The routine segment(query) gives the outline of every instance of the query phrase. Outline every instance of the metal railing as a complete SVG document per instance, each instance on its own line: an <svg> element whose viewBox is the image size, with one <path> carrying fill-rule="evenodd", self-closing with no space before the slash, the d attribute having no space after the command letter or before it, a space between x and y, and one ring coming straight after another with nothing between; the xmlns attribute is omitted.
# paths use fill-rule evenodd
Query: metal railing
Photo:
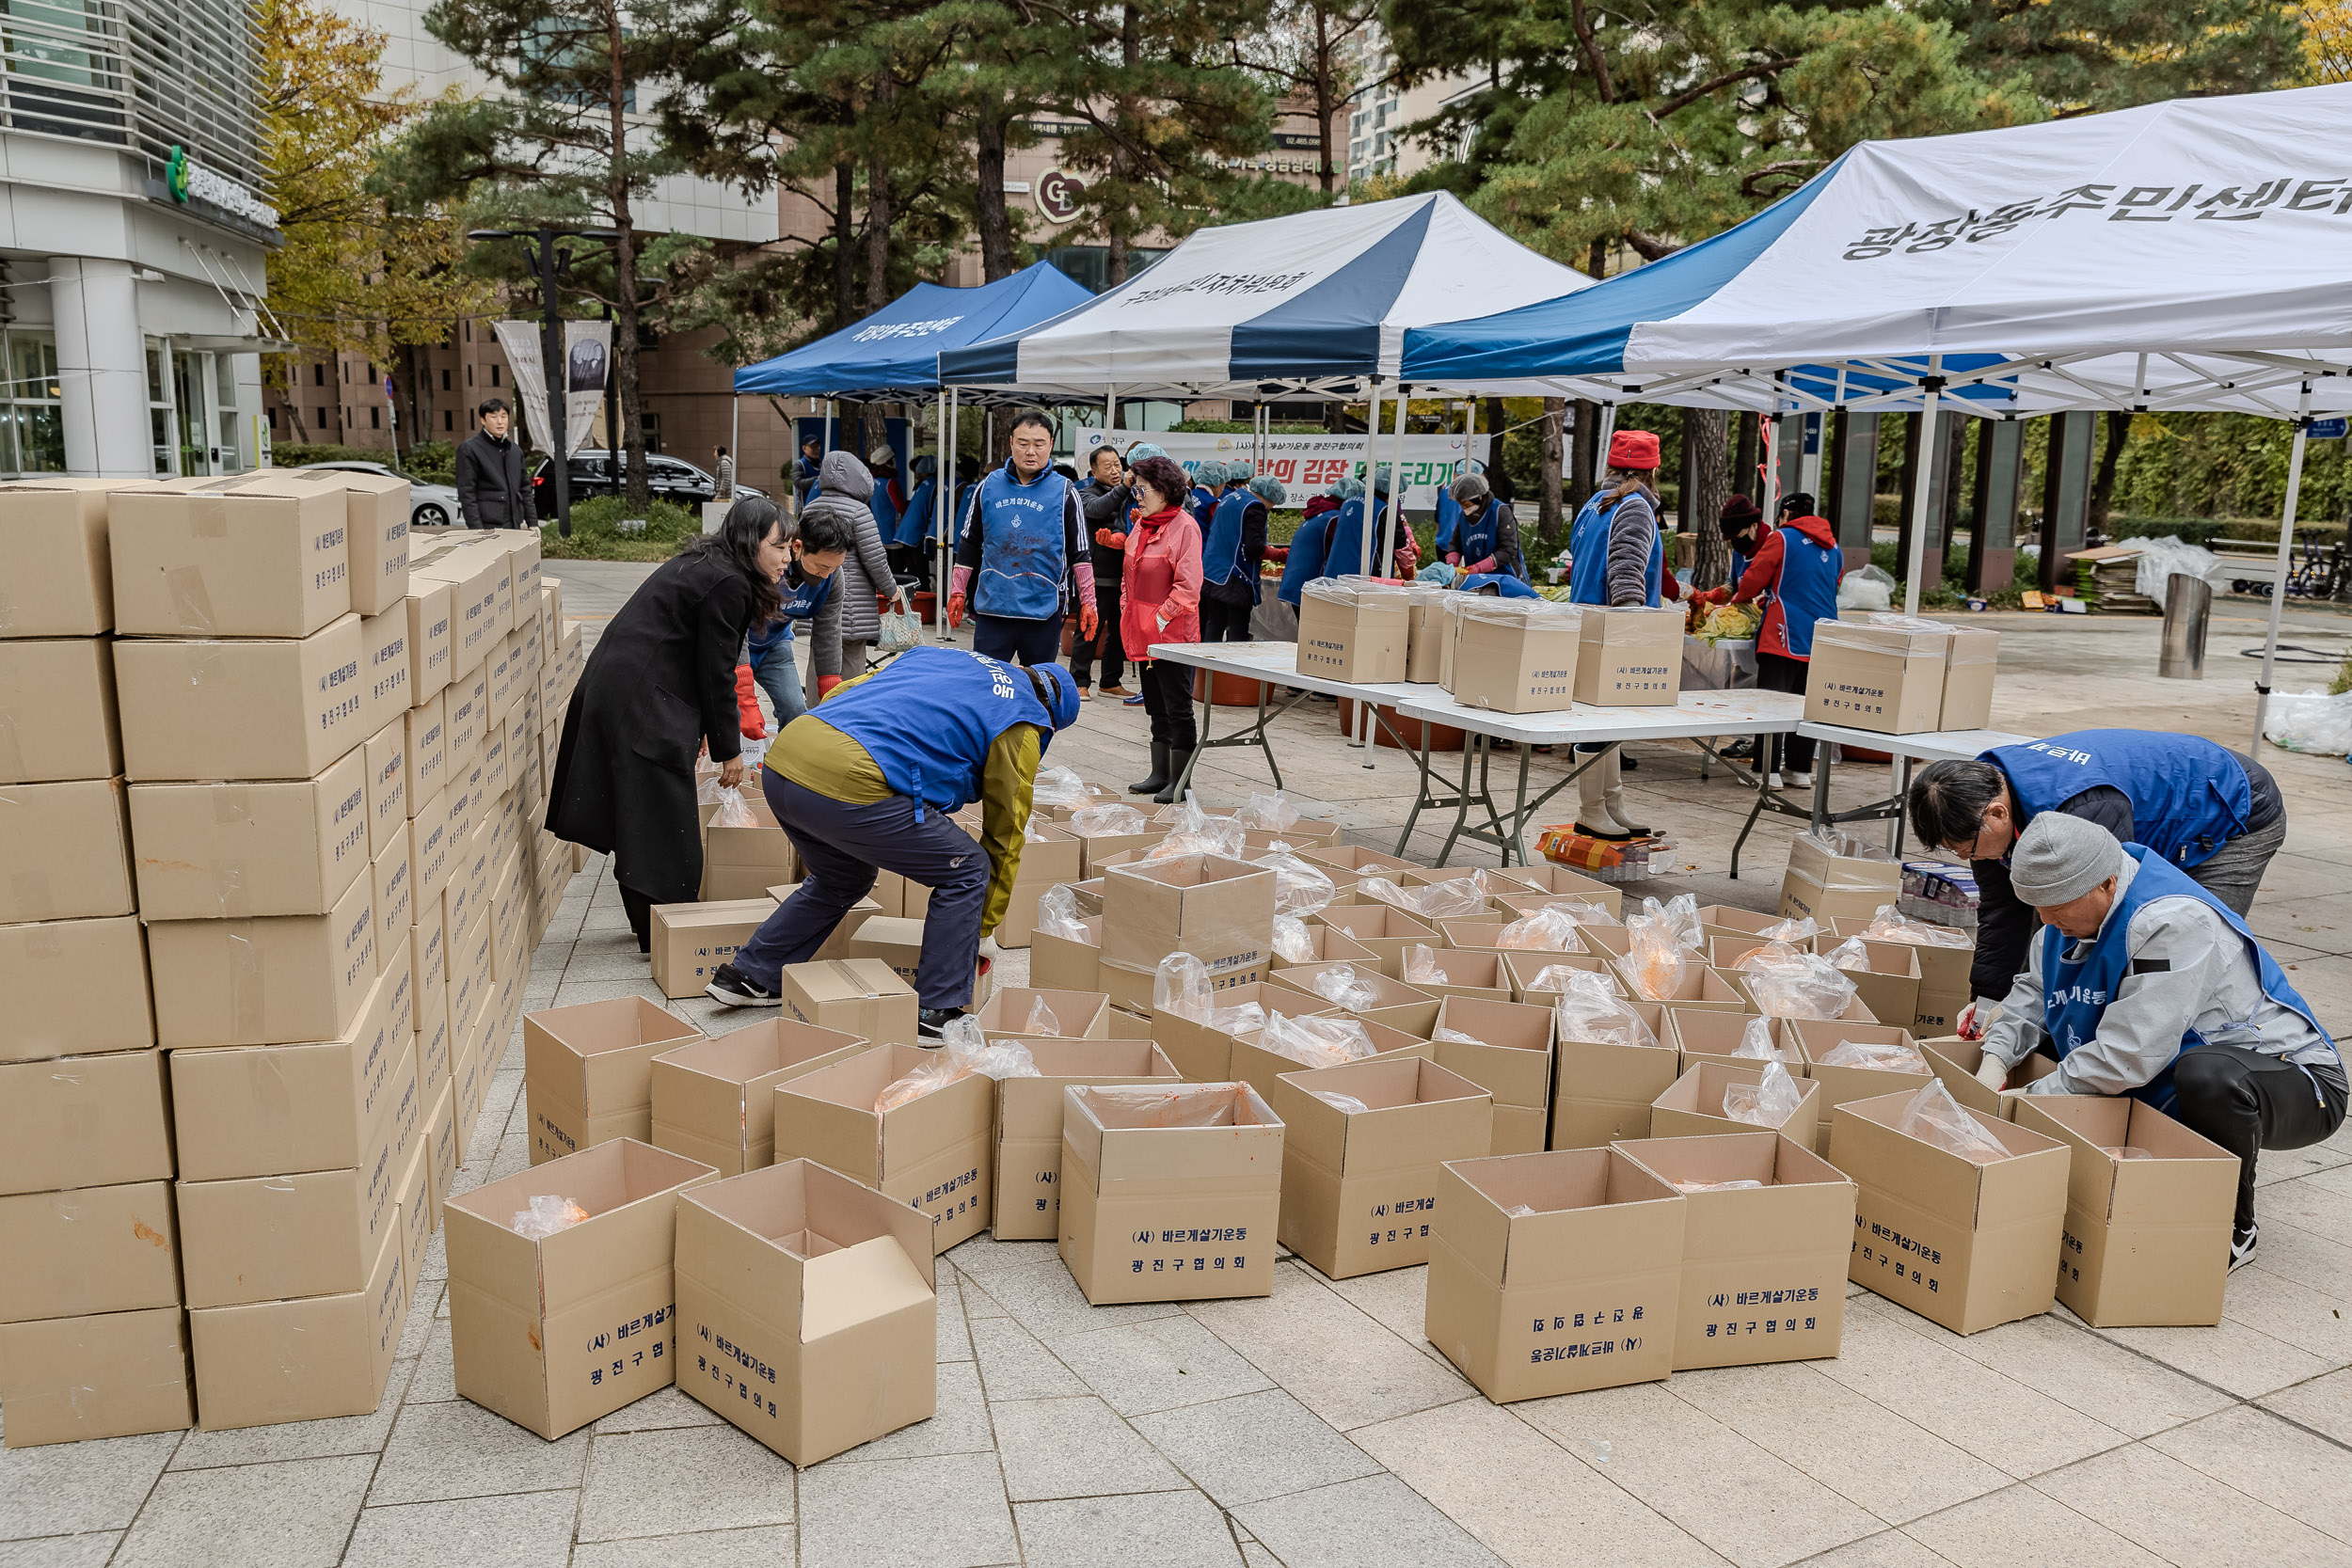
<svg viewBox="0 0 2352 1568"><path fill-rule="evenodd" d="M265 195L259 142L258 37L247 0L0 0L0 125L17 133L103 143L142 153L159 174L175 146L229 179Z"/></svg>

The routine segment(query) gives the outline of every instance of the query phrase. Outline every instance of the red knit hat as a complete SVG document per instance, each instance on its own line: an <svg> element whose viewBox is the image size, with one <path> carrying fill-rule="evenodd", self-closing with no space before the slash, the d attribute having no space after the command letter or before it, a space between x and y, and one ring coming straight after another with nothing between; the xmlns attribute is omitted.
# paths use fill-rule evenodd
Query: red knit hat
<svg viewBox="0 0 2352 1568"><path fill-rule="evenodd" d="M1649 471L1658 468L1661 459L1660 439L1654 433L1643 430L1626 429L1613 433L1608 454L1608 467L1616 469Z"/></svg>

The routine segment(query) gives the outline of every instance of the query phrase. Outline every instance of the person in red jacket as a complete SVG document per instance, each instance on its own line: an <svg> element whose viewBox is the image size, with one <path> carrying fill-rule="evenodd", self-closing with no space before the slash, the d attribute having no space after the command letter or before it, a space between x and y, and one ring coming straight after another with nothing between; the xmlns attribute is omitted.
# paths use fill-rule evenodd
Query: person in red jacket
<svg viewBox="0 0 2352 1568"><path fill-rule="evenodd" d="M1700 596L1704 603L1765 603L1764 617L1756 638L1757 686L1764 689L1803 694L1804 690L1814 627L1818 620L1836 620L1836 588L1842 573L1842 555L1830 522L1815 515L1812 496L1798 492L1782 499L1779 525L1757 537L1761 517L1726 515L1720 522L1728 545L1750 562L1735 589L1714 589ZM1791 733L1777 741L1785 750L1785 784L1801 786L1811 785L1814 741Z"/></svg>
<svg viewBox="0 0 2352 1568"><path fill-rule="evenodd" d="M1133 464L1131 483L1137 512L1125 549L1126 568L1120 630L1125 653L1142 673L1140 682L1151 724L1152 771L1148 779L1130 785L1129 791L1167 804L1174 800L1174 782L1190 761L1198 737L1191 706L1192 667L1149 657L1152 644L1200 641L1200 600L1203 580L1201 531L1185 505L1191 485L1183 468L1170 458L1156 454Z"/></svg>

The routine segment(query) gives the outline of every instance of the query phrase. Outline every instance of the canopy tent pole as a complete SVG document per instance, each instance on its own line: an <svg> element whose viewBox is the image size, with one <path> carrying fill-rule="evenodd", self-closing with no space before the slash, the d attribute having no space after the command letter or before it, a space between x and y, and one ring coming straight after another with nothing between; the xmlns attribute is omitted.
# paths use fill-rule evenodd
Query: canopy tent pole
<svg viewBox="0 0 2352 1568"><path fill-rule="evenodd" d="M1363 483L1367 513L1365 521L1360 531L1359 575L1370 576L1372 535L1370 510L1374 501L1374 481L1381 399L1379 378L1375 374L1371 381L1367 410ZM1354 737L1347 743L1365 750L1364 767L1372 767L1372 752L1369 742L1370 715L1366 705L1359 702Z"/></svg>
<svg viewBox="0 0 2352 1568"><path fill-rule="evenodd" d="M1923 472L1914 488L1909 560L1906 565L1904 613L1913 617L1918 613L1931 485ZM1931 360L1931 374L1923 379L1919 439L1923 465L1931 464L1938 431L1938 404L1945 382L1940 372L1941 355Z"/></svg>
<svg viewBox="0 0 2352 1568"><path fill-rule="evenodd" d="M2260 754L2278 647L2308 433L2311 422L2312 385L2307 380L2302 386L2290 456L2275 575L2270 596L2263 667L2258 685L2252 752Z"/></svg>
<svg viewBox="0 0 2352 1568"><path fill-rule="evenodd" d="M1409 388L1401 385L1395 405L1396 413L1390 470L1389 502L1380 518L1381 548L1378 560L1382 578L1392 568L1396 529L1403 514L1402 460L1406 423L1409 404Z"/></svg>
<svg viewBox="0 0 2352 1568"><path fill-rule="evenodd" d="M1106 387L1104 407L1104 421L1105 438L1107 442L1109 433L1117 428L1117 392L1115 383Z"/></svg>
<svg viewBox="0 0 2352 1568"><path fill-rule="evenodd" d="M827 398L825 407L824 439L820 452L820 466L822 454L831 452L834 449L835 437L835 425L837 415L837 400Z"/></svg>
<svg viewBox="0 0 2352 1568"><path fill-rule="evenodd" d="M1599 488L1602 476L1607 472L1609 448L1614 433L1617 412L1614 403L1604 403L1601 407L1600 420L1594 449L1596 467L1594 478L1596 489Z"/></svg>
<svg viewBox="0 0 2352 1568"><path fill-rule="evenodd" d="M1762 441L1764 471L1762 488L1762 514L1768 525L1774 519L1779 499L1779 443L1782 436L1782 414L1776 409L1765 417Z"/></svg>
<svg viewBox="0 0 2352 1568"><path fill-rule="evenodd" d="M731 412L729 453L738 473L743 472L743 457L740 447L740 394L730 394ZM608 441L608 450L613 450L613 444Z"/></svg>
<svg viewBox="0 0 2352 1568"><path fill-rule="evenodd" d="M957 389L951 387L946 391L945 435L936 478L940 520L938 530L940 563L936 579L935 610L939 641L946 642L953 641L946 611L952 570L954 502L957 481L955 458L957 448L959 400Z"/></svg>

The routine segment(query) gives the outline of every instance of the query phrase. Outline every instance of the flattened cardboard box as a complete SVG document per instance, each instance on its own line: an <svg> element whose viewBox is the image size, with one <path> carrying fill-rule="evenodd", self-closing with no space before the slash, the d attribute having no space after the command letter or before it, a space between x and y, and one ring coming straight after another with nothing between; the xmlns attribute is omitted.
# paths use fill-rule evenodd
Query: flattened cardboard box
<svg viewBox="0 0 2352 1568"><path fill-rule="evenodd" d="M155 1043L143 935L135 916L0 926L0 992L8 1002L0 1011L0 1062L147 1049Z"/></svg>
<svg viewBox="0 0 2352 1568"><path fill-rule="evenodd" d="M0 1195L169 1180L174 1170L162 1053L145 1051L0 1065Z"/></svg>
<svg viewBox="0 0 2352 1568"><path fill-rule="evenodd" d="M190 1311L188 1319L195 1364L199 1427L210 1431L373 1413L383 1398L413 1290L405 1270L400 1226L396 1220L386 1230L364 1289L344 1293Z"/></svg>
<svg viewBox="0 0 2352 1568"><path fill-rule="evenodd" d="M167 1048L286 1043L340 1038L349 1027L379 969L371 878L356 878L330 912L325 915L170 921L149 925L147 935L157 1008L158 1041Z"/></svg>
<svg viewBox="0 0 2352 1568"><path fill-rule="evenodd" d="M1854 1184L1830 1164L1784 1136L1761 1130L1720 1135L1633 1141L1616 1144L1617 1150L1683 1192L1687 1207L1674 1370L1832 1357L1839 1352L1856 1196ZM1692 1191L1681 1184L1760 1180L1759 1189Z"/></svg>
<svg viewBox="0 0 2352 1568"><path fill-rule="evenodd" d="M1171 952L1188 951L1207 967L1213 985L1258 979L1270 951L1276 884L1274 871L1247 863L1207 855L1174 858L1139 867L1117 867L1106 873L1104 893L1104 962L1152 971Z"/></svg>
<svg viewBox="0 0 2352 1568"><path fill-rule="evenodd" d="M297 779L312 777L362 742L372 731L363 671L365 642L358 616L339 618L300 641L190 641L150 639L119 641L114 653L126 774L135 781Z"/></svg>
<svg viewBox="0 0 2352 1568"><path fill-rule="evenodd" d="M258 475L241 480L187 479L128 488L111 495L108 522L117 631L126 635L302 639L351 610L347 514L340 495L313 484Z"/></svg>
<svg viewBox="0 0 2352 1568"><path fill-rule="evenodd" d="M677 1202L676 1278L679 1387L796 1466L812 1465L936 1413L936 1299L929 1222L921 1213L808 1160L798 1160L681 1193Z"/></svg>
<svg viewBox="0 0 2352 1568"><path fill-rule="evenodd" d="M1200 1300L1271 1294L1279 1227L1284 1127L1256 1092L1244 1084L1066 1088L1057 1250L1090 1304Z"/></svg>
<svg viewBox="0 0 2352 1568"><path fill-rule="evenodd" d="M112 492L146 483L140 480L53 477L15 481L0 487L0 638L92 637L114 630L114 603L108 541L108 499Z"/></svg>
<svg viewBox="0 0 2352 1568"><path fill-rule="evenodd" d="M941 1053L904 1044L876 1044L841 1061L786 1082L774 1089L774 1145L777 1163L806 1157L921 1210L934 1224L933 1252L942 1252L987 1227L992 1189L993 1081L974 1073L879 1113L874 1108L886 1088L920 1069L937 1069Z"/></svg>
<svg viewBox="0 0 2352 1568"><path fill-rule="evenodd" d="M1441 1165L1427 1286L1424 1335L1469 1380L1497 1403L1667 1378L1673 1367L1687 1207L1675 1188L1614 1149L1595 1148L1454 1162Z"/></svg>
<svg viewBox="0 0 2352 1568"><path fill-rule="evenodd" d="M861 1036L878 1042L914 1040L916 1030L916 999L912 988L881 959L861 958L828 960L783 967L779 982L784 1015L807 1023Z"/></svg>
<svg viewBox="0 0 2352 1568"><path fill-rule="evenodd" d="M64 640L0 640L0 785L112 777L122 771L110 641L102 637Z"/></svg>
<svg viewBox="0 0 2352 1568"><path fill-rule="evenodd" d="M156 1181L0 1196L0 1255L8 1264L0 1274L0 1323L176 1307L181 1302L176 1216L169 1181Z"/></svg>
<svg viewBox="0 0 2352 1568"><path fill-rule="evenodd" d="M1279 1075L1268 1101L1285 1127L1279 1240L1329 1278L1343 1278L1426 1263L1436 1213L1439 1166L1449 1160L1486 1158L1492 1138L1493 1104L1489 1092L1424 1058L1399 1055ZM1321 1096L1348 1096L1367 1108L1345 1111Z"/></svg>
<svg viewBox="0 0 2352 1568"><path fill-rule="evenodd" d="M131 913L135 906L130 870L123 786L119 780L100 780L12 785L0 790L0 924L109 917Z"/></svg>
<svg viewBox="0 0 2352 1568"><path fill-rule="evenodd" d="M326 914L365 872L371 859L366 748L357 749L310 781L245 784L141 784L127 792L141 911L147 921Z"/></svg>
<svg viewBox="0 0 2352 1568"><path fill-rule="evenodd" d="M142 1310L0 1324L0 1401L8 1411L4 1446L12 1449L186 1429L194 1422L186 1318L175 1306Z"/></svg>
<svg viewBox="0 0 2352 1568"><path fill-rule="evenodd" d="M996 1083L994 1122L994 1192L991 1207L993 1233L997 1240L1054 1240L1057 1237L1065 1086L1075 1085L1151 1084L1180 1081L1175 1065L1151 1039L1074 1038L1029 1042L1040 1077L1009 1077Z"/></svg>
<svg viewBox="0 0 2352 1568"><path fill-rule="evenodd" d="M727 1034L670 1049L653 1059L650 1079L652 1144L711 1166L724 1179L772 1164L774 1143L774 1089L778 1085L855 1054L869 1043L860 1037L784 1019L768 1019Z"/></svg>
<svg viewBox="0 0 2352 1568"><path fill-rule="evenodd" d="M679 1195L717 1180L710 1166L622 1137L447 1200L444 1209L455 1386L461 1395L551 1440L674 1383L676 1356L674 1268ZM585 1210L591 1217L536 1241L511 1228L532 1196L553 1192Z"/></svg>
<svg viewBox="0 0 2352 1568"><path fill-rule="evenodd" d="M651 1132L651 1071L654 1057L704 1037L699 1029L638 996L537 1011L524 1015L525 1088L531 1129L531 1163L535 1166L618 1137L648 1142Z"/></svg>

